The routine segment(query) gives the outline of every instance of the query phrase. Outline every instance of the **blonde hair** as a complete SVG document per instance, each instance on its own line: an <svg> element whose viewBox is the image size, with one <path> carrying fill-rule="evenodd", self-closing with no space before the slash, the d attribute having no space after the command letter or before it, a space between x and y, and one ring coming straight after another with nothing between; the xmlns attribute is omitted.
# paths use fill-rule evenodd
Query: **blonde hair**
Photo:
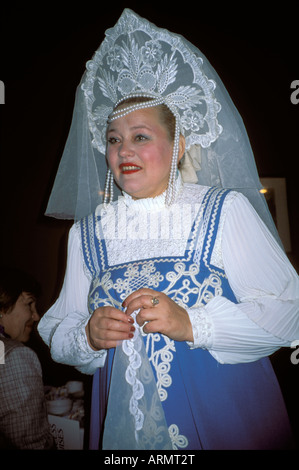
<svg viewBox="0 0 299 470"><path fill-rule="evenodd" d="M155 107L159 110L160 120L161 124L166 128L168 135L170 141L173 142L175 135L175 117L171 110L164 104L160 104ZM114 110L120 107L129 105L139 103L147 102L152 100L155 98L145 97L129 97L121 102Z"/></svg>

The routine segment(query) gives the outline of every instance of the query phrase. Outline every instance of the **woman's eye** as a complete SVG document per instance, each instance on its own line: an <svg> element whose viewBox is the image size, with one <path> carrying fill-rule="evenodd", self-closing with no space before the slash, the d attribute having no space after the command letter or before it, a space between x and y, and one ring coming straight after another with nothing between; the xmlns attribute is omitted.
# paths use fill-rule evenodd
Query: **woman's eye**
<svg viewBox="0 0 299 470"><path fill-rule="evenodd" d="M114 144L118 142L118 139L115 137L109 137L108 139L108 143L110 144Z"/></svg>
<svg viewBox="0 0 299 470"><path fill-rule="evenodd" d="M137 142L141 142L147 140L148 140L147 136L143 135L137 135L135 138Z"/></svg>
<svg viewBox="0 0 299 470"><path fill-rule="evenodd" d="M26 306L31 314L32 313L33 313L35 309L35 301L31 301L27 303Z"/></svg>

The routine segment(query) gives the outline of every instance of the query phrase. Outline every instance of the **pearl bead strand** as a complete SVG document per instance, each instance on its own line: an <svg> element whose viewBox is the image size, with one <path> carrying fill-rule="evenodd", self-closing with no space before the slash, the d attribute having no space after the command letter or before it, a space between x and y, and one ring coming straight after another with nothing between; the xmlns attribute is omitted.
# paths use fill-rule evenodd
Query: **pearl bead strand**
<svg viewBox="0 0 299 470"><path fill-rule="evenodd" d="M155 99L149 102L137 103L133 105L125 107L125 108L113 111L108 118L108 123L109 123L117 119L125 116L134 111L141 109L149 108L157 106L164 103L164 101L161 97L160 99ZM134 95L133 97L138 97Z"/></svg>
<svg viewBox="0 0 299 470"><path fill-rule="evenodd" d="M179 144L180 130L178 122L178 118L175 114L175 122L176 120L175 129L175 133L172 159L168 185L167 189L166 198L166 204L167 206L171 205L174 201L176 194L176 183L175 185L177 170L177 163L179 151Z"/></svg>

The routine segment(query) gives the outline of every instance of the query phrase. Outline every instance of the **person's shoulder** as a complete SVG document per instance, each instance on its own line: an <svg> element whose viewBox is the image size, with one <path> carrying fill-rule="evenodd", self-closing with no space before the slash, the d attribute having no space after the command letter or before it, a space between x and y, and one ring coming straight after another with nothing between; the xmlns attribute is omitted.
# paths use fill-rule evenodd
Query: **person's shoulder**
<svg viewBox="0 0 299 470"><path fill-rule="evenodd" d="M248 207L252 208L252 206L249 200L242 192L233 189L229 190L228 190L225 198L226 200L226 205L235 207L236 205L241 208L241 210L248 208Z"/></svg>
<svg viewBox="0 0 299 470"><path fill-rule="evenodd" d="M25 359L29 360L33 362L39 361L37 355L34 350L27 346L21 342L8 338L2 338L4 345L5 363L11 362L17 359Z"/></svg>
<svg viewBox="0 0 299 470"><path fill-rule="evenodd" d="M4 346L5 354L6 357L14 351L18 351L26 347L24 344L19 341L14 340L10 338L4 337L1 336L1 340Z"/></svg>

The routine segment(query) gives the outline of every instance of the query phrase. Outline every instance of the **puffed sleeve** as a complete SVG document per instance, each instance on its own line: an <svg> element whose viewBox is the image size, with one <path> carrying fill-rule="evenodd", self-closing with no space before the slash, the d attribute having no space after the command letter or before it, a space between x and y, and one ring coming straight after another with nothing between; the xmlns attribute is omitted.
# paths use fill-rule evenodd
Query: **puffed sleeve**
<svg viewBox="0 0 299 470"><path fill-rule="evenodd" d="M89 374L93 374L97 368L104 365L106 354L106 350L94 351L88 344L85 332L85 327L88 322L90 316L87 307L87 303L90 281L84 269L84 264L82 252L80 246L80 234L76 223L70 230L68 243L67 266L63 285L59 296L54 304L41 319L38 326L39 333L44 341L50 348L52 358L57 362L73 366L83 373Z"/></svg>
<svg viewBox="0 0 299 470"><path fill-rule="evenodd" d="M222 255L224 268L230 284L238 303L236 304L221 296L217 296L197 312L188 312L196 330L205 332L206 349L220 362L225 363L250 362L271 354L281 347L291 346L291 342L299 338L299 304L298 300L299 288L298 276L287 257L258 216L246 198L240 194L235 194L226 213L222 234ZM203 333L197 335L202 341Z"/></svg>

